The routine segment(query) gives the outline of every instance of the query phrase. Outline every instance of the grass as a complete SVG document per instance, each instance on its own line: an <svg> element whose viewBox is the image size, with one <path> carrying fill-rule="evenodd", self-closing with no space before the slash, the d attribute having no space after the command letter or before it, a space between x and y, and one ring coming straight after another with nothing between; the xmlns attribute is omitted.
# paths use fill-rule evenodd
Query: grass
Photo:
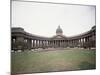
<svg viewBox="0 0 100 75"><path fill-rule="evenodd" d="M26 51L28 52L12 53L11 56L11 68L12 74L30 73L43 72L61 71L65 71L80 70L95 69L96 59L95 59L96 57L95 50L88 50L80 49L82 50L78 49L67 49L65 50L60 50L50 51L38 52L34 52L30 51L32 52Z"/></svg>

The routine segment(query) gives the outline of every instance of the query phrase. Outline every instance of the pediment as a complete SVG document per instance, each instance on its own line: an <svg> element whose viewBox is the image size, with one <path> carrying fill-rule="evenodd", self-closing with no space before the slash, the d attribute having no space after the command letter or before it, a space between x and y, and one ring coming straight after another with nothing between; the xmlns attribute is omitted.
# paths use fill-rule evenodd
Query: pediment
<svg viewBox="0 0 100 75"><path fill-rule="evenodd" d="M54 38L64 38L61 36L57 36Z"/></svg>
<svg viewBox="0 0 100 75"><path fill-rule="evenodd" d="M57 35L53 37L51 38L53 39L66 39L66 37L62 35Z"/></svg>

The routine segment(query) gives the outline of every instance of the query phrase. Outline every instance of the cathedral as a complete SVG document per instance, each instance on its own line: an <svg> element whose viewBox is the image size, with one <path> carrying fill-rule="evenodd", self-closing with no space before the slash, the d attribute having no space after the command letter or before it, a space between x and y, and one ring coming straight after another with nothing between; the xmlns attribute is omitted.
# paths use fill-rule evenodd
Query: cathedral
<svg viewBox="0 0 100 75"><path fill-rule="evenodd" d="M75 48L73 47L82 48L89 48L89 49L97 47L95 46L96 42L96 26L93 26L91 29L84 33L71 37L65 37L67 36L63 35L63 31L59 25L58 28L56 30L56 35L55 35L52 37L44 37L35 35L31 33L27 32L22 28L18 27L12 27L11 30L11 46L12 50L17 51L17 50L21 50L23 51L27 49L29 50L33 49L44 48L42 49L53 48Z"/></svg>

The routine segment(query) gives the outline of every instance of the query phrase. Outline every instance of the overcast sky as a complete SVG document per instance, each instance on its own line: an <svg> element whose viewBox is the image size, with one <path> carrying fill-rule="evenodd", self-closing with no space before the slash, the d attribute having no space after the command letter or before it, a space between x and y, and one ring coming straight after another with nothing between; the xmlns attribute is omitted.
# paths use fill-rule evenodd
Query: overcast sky
<svg viewBox="0 0 100 75"><path fill-rule="evenodd" d="M58 26L59 25L60 25L63 31L63 34L67 36L71 36L79 34L87 31L91 29L92 26L96 25L95 22L95 6L89 6L77 5L73 5L53 4L43 3L27 2L13 1L12 4L12 27L21 27L25 29L25 31L26 31L33 34L44 36L50 37L56 34L56 30Z"/></svg>

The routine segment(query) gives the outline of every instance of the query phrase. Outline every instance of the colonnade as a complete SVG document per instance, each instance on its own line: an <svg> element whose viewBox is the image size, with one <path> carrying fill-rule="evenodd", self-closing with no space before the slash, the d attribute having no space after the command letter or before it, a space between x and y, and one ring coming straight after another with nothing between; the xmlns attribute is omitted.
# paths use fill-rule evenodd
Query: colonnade
<svg viewBox="0 0 100 75"><path fill-rule="evenodd" d="M50 39L46 40L36 39L32 39L21 37L15 37L13 38L12 36L12 49L16 50L21 49L21 50L24 49L30 49L28 50L33 49L44 48L42 49L49 48L59 48L57 47L64 48L68 47L75 48L73 47L84 48L95 47L95 35L94 34L92 35L86 36L78 38L74 38L70 39L59 40L53 39L54 40Z"/></svg>
<svg viewBox="0 0 100 75"><path fill-rule="evenodd" d="M90 31L84 34L77 36L66 38L68 37L64 38L63 37L59 39L60 38L46 38L40 37L34 36L36 37L32 36L31 37L30 39L30 35L23 32L25 31L22 29L20 29L20 32L16 30L17 32L17 33L14 31L11 38L11 46L12 50L24 50L28 49L28 50L41 48L45 49L46 48L65 48L69 47L74 48L74 47L83 48L95 48L96 46L96 33L95 28L92 28Z"/></svg>

